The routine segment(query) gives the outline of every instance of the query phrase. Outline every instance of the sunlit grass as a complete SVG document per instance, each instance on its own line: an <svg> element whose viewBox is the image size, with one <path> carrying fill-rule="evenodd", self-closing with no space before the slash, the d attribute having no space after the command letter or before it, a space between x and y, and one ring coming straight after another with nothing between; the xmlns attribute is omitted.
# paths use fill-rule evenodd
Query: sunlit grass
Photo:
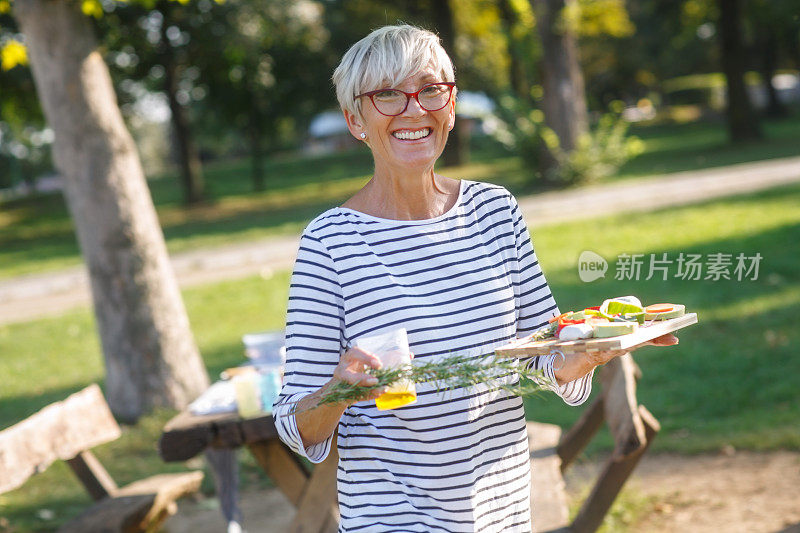
<svg viewBox="0 0 800 533"><path fill-rule="evenodd" d="M644 144L644 152L624 165L611 180L634 178L643 176L704 169L762 160L800 155L800 148L796 140L800 137L800 121L795 118L780 120L762 120L762 127L764 136L762 140L744 143L730 144L724 121L651 126L635 126L630 129L630 133L640 138Z"/></svg>

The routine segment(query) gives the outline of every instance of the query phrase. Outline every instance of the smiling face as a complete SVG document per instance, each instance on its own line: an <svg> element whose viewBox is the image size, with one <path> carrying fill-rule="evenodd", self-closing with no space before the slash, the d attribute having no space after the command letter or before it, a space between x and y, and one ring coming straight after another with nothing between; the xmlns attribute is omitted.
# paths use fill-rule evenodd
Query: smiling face
<svg viewBox="0 0 800 533"><path fill-rule="evenodd" d="M361 132L366 134L366 141L372 151L375 162L376 172L387 171L394 173L408 171L425 171L431 169L443 150L455 118L455 88L450 102L438 111L425 111L416 99L411 98L405 111L398 116L385 116L378 111L368 97L361 97L361 117L345 110L345 114L350 132L361 141ZM430 69L426 69L405 79L394 88L410 93L416 92L426 84L444 81Z"/></svg>

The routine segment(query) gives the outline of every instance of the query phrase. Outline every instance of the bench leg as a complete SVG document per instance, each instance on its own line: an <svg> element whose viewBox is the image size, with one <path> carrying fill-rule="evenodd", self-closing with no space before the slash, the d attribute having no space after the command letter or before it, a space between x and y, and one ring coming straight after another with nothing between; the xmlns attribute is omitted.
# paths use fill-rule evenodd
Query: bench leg
<svg viewBox="0 0 800 533"><path fill-rule="evenodd" d="M563 435L558 444L557 448L557 452L561 460L561 471L564 472L574 461L578 457L601 427L605 420L603 396L599 396L582 414L578 421Z"/></svg>
<svg viewBox="0 0 800 533"><path fill-rule="evenodd" d="M336 473L338 466L338 455L335 438L329 456L321 463L316 466L310 476L292 452L277 440L264 441L248 444L251 453L262 468L287 498L297 509L296 515L288 531L295 533L335 533L338 529L338 509L336 483Z"/></svg>
<svg viewBox="0 0 800 533"><path fill-rule="evenodd" d="M573 533L587 533L596 531L602 523L604 517L626 481L660 429L659 423L643 406L639 406L638 410L645 428L646 444L638 450L620 460L615 460L613 456L608 460L597 482L581 508L570 528Z"/></svg>
<svg viewBox="0 0 800 533"><path fill-rule="evenodd" d="M336 476L339 460L335 437L329 455L322 463L316 465L301 499L297 507L297 512L293 521L289 528L290 533L329 533L338 529L338 518L337 485Z"/></svg>
<svg viewBox="0 0 800 533"><path fill-rule="evenodd" d="M258 463L268 476L295 507L299 505L309 479L309 475L296 458L295 454L274 438L273 440L263 441L248 444L248 448Z"/></svg>

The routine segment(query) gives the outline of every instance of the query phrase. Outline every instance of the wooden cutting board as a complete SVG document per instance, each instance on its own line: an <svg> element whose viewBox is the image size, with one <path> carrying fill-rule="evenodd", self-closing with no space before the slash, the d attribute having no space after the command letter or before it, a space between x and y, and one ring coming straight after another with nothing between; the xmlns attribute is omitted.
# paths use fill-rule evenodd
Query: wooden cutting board
<svg viewBox="0 0 800 533"><path fill-rule="evenodd" d="M561 341L556 338L541 340L532 340L528 337L518 339L509 344L496 349L496 355L502 357L511 357L544 355L548 354L553 350L559 350L566 353L606 350L625 350L663 335L697 323L697 313L688 313L683 316L667 320L650 322L649 325L640 326L635 333L605 338L595 338L572 341Z"/></svg>

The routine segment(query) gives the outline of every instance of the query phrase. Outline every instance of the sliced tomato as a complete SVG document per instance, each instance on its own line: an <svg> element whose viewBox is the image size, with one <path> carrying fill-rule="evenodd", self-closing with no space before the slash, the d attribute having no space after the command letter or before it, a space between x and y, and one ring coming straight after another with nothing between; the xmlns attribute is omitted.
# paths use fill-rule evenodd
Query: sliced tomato
<svg viewBox="0 0 800 533"><path fill-rule="evenodd" d="M675 308L674 304L664 303L658 303L660 304L655 304L645 307L645 312L651 314L664 313L673 311Z"/></svg>
<svg viewBox="0 0 800 533"><path fill-rule="evenodd" d="M580 324L585 322L585 319L571 319L563 316L558 319L558 324L556 334L560 333L561 329L568 325Z"/></svg>
<svg viewBox="0 0 800 533"><path fill-rule="evenodd" d="M572 310L567 312L559 315L548 319L548 323L552 323L557 321L561 319L563 317L573 314Z"/></svg>

